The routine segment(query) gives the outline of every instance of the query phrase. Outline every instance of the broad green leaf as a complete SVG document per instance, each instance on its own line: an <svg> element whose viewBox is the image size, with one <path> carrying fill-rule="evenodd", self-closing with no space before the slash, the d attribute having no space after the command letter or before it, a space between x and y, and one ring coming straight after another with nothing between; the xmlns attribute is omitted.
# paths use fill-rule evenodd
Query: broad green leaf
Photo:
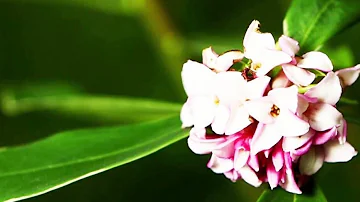
<svg viewBox="0 0 360 202"><path fill-rule="evenodd" d="M360 5L358 0L293 0L291 5L287 12L286 16L283 22L284 34L293 38L300 42L301 52L304 52L320 48L326 41L339 32L342 31L356 22L360 16Z"/></svg>
<svg viewBox="0 0 360 202"><path fill-rule="evenodd" d="M179 114L181 108L180 104L141 98L116 97L106 96L95 96L74 92L68 89L61 88L58 86L40 86L42 87L37 87L14 90L9 89L3 92L1 98L1 107L6 114L13 115L34 111L50 111L88 120L95 120L103 122L112 122L116 123L123 122L135 122L151 120L167 117Z"/></svg>
<svg viewBox="0 0 360 202"><path fill-rule="evenodd" d="M306 194L304 193L299 195L290 193L280 188L274 189L276 190L268 190L270 189L265 190L262 194L258 199L257 202L327 202L327 200L320 188L318 186L314 186L311 195L310 193Z"/></svg>
<svg viewBox="0 0 360 202"><path fill-rule="evenodd" d="M181 129L181 123L178 116L166 119L133 125L93 129L79 130L59 133L37 142L28 145L11 148L3 148L0 152L0 201L15 201L39 195L64 186L87 177L130 162L150 154L175 142L186 137L188 132L185 130Z"/></svg>

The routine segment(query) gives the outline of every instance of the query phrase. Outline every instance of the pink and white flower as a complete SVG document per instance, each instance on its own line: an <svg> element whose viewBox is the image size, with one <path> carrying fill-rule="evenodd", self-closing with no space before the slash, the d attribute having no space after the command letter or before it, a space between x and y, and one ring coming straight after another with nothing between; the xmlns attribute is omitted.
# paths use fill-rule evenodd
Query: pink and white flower
<svg viewBox="0 0 360 202"><path fill-rule="evenodd" d="M313 69L320 70L325 72L329 72L333 70L333 66L330 60L327 55L321 52L316 51L312 51L305 54L300 57L295 55L299 50L300 48L297 41L289 37L282 35L279 39L279 44L282 50L289 55L292 59L290 63L284 64L282 66L284 72L290 81L297 85L307 86L313 82L315 78L315 74L306 69Z"/></svg>
<svg viewBox="0 0 360 202"><path fill-rule="evenodd" d="M243 42L244 49L244 53L245 57L252 60L251 68L255 71L257 76L263 76L267 74L271 70L275 67L282 64L291 62L292 58L284 52L276 49L275 41L271 33L262 33L259 31L260 27L259 21L253 20L247 30Z"/></svg>
<svg viewBox="0 0 360 202"><path fill-rule="evenodd" d="M204 64L203 64L188 60L183 66L182 75L181 73L184 88L188 98L181 111L181 119L183 123L183 127L189 127L193 125L198 128L204 128L213 123L215 130L217 125L220 125L228 120L222 116L229 116L228 110L222 105L220 103L219 97L222 97L223 91L217 91L219 85L222 85L221 78L229 79L235 82L234 85L241 88L246 83L245 81L239 72L222 72L218 74L212 70L214 64L220 66L222 69L214 69L219 71L221 70L226 71L233 63L235 61L242 57L242 54L238 53L237 51L229 52L221 56L215 55L210 48L204 50L203 57L204 55ZM210 69L208 65L210 65Z"/></svg>
<svg viewBox="0 0 360 202"><path fill-rule="evenodd" d="M203 60L203 64L205 65L216 72L224 72L228 70L235 62L240 61L243 59L244 55L241 51L229 51L221 55L219 55L210 47L208 48L204 49L202 53Z"/></svg>
<svg viewBox="0 0 360 202"><path fill-rule="evenodd" d="M269 33L260 33L259 28L259 21L253 21L247 31L243 42L245 49L244 55L238 51L232 51L219 55L214 52L211 47L203 50L203 63L188 61L183 65L182 76L184 88L188 98L181 111L180 117L184 127L192 127L188 141L189 148L196 154L212 154L207 166L215 173L222 174L233 182L242 179L254 187L259 187L263 182L268 182L271 189L280 186L289 192L299 194L303 193L300 188L307 176L315 174L322 166L324 162L347 162L357 155L357 150L346 141L347 133L347 122L336 106L345 87L353 84L360 75L360 65L332 72L333 67L329 58L321 52L312 51L305 54L300 57L295 55L299 50L298 42L286 36L280 37L279 42L281 50L276 49L273 36ZM232 65L244 58L250 59L250 64L245 63L244 70L236 70ZM271 78L265 74L280 64L283 68L276 77ZM311 69L327 73L319 82L314 82L315 76Z"/></svg>
<svg viewBox="0 0 360 202"><path fill-rule="evenodd" d="M219 95L222 94L220 100L227 100L226 103L230 112L229 121L223 126L225 135L230 135L242 130L253 122L254 122L250 116L249 111L251 110L246 103L250 100L262 97L270 81L270 77L265 76L256 78L256 79L246 82L244 86L236 85L236 82L224 76L221 82L224 86L219 89ZM224 93L220 93L221 90Z"/></svg>
<svg viewBox="0 0 360 202"><path fill-rule="evenodd" d="M344 88L351 85L358 79L360 71L360 64L359 64L354 67L342 69L335 72L335 74L339 77L341 85Z"/></svg>
<svg viewBox="0 0 360 202"><path fill-rule="evenodd" d="M296 115L298 102L298 91L296 87L278 88L270 91L267 96L247 102L250 115L260 122L256 131L251 145L251 150L254 155L261 151L269 149L275 145L283 137L294 137L302 135L308 132L309 128L309 124Z"/></svg>

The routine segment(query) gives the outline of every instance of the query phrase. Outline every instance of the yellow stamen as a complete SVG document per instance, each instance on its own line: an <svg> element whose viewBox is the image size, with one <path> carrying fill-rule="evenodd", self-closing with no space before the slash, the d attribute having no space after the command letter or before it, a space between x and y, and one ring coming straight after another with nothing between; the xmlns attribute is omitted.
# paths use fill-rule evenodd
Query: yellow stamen
<svg viewBox="0 0 360 202"><path fill-rule="evenodd" d="M252 70L254 71L258 70L261 66L261 63L254 63L256 64L252 64Z"/></svg>
<svg viewBox="0 0 360 202"><path fill-rule="evenodd" d="M271 109L270 114L271 116L276 117L280 114L280 109L275 105L273 105Z"/></svg>
<svg viewBox="0 0 360 202"><path fill-rule="evenodd" d="M219 105L219 99L216 97L214 101L215 104L218 105Z"/></svg>

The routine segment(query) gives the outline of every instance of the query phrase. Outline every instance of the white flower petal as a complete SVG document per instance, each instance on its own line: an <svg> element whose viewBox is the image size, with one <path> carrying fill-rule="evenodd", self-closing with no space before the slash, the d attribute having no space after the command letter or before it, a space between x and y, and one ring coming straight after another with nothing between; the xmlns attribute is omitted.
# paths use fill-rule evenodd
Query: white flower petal
<svg viewBox="0 0 360 202"><path fill-rule="evenodd" d="M234 169L238 171L243 167L245 166L249 158L250 152L251 151L246 151L242 149L240 149L235 152L234 163Z"/></svg>
<svg viewBox="0 0 360 202"><path fill-rule="evenodd" d="M275 119L270 115L271 107L272 109L273 104L269 97L263 97L261 98L255 99L248 101L245 102L244 105L249 114L258 121L262 123L273 123Z"/></svg>
<svg viewBox="0 0 360 202"><path fill-rule="evenodd" d="M278 186L278 185L280 181L280 172L277 172L274 167L274 165L270 162L272 161L268 161L267 168L266 166L266 171L268 182L270 186L271 189L273 189Z"/></svg>
<svg viewBox="0 0 360 202"><path fill-rule="evenodd" d="M350 160L355 156L357 155L357 151L355 151L354 147L353 147L347 142L343 143L345 144L340 144L337 140L334 140L330 141L324 145L325 157L325 161L333 163L334 162L346 162Z"/></svg>
<svg viewBox="0 0 360 202"><path fill-rule="evenodd" d="M284 165L284 153L282 149L281 144L277 144L273 150L272 153L272 163L274 166L276 172L279 172L282 168Z"/></svg>
<svg viewBox="0 0 360 202"><path fill-rule="evenodd" d="M250 25L247 30L245 36L244 35L243 45L245 48L245 56L247 52L247 51L251 49L255 50L260 48L261 49L265 48L268 49L274 49L275 47L275 41L271 33L261 33L259 29L260 29L260 22L256 20L254 20Z"/></svg>
<svg viewBox="0 0 360 202"><path fill-rule="evenodd" d="M205 65L209 68L214 69L216 66L216 64L218 56L212 48L213 47L209 47L205 49L202 52L203 64Z"/></svg>
<svg viewBox="0 0 360 202"><path fill-rule="evenodd" d="M203 57L203 64L204 64L209 68L213 69L217 72L224 72L228 70L234 63L239 61L243 59L244 55L241 51L230 51L225 53L221 55L216 54L212 47L211 47L204 49L202 53Z"/></svg>
<svg viewBox="0 0 360 202"><path fill-rule="evenodd" d="M342 119L340 126L337 129L337 133L338 139L340 144L344 144L346 142L347 134L347 123L345 119Z"/></svg>
<svg viewBox="0 0 360 202"><path fill-rule="evenodd" d="M283 138L282 147L285 153L286 152L292 152L297 149L304 145L306 143L315 135L315 131L311 129L305 134L297 137L285 137Z"/></svg>
<svg viewBox="0 0 360 202"><path fill-rule="evenodd" d="M207 154L211 153L214 149L218 148L218 145L226 141L227 140L223 137L206 139L205 134L205 128L199 129L192 128L190 131L190 134L188 140L187 140L189 148L196 154Z"/></svg>
<svg viewBox="0 0 360 202"><path fill-rule="evenodd" d="M275 50L275 41L271 33L261 33L259 29L260 24L258 21L254 20L250 25L245 35L243 43L245 51L244 56L252 60L253 64L259 68L254 69L257 76L263 76L267 74L271 69L278 65L290 62L292 59L289 55L282 51Z"/></svg>
<svg viewBox="0 0 360 202"><path fill-rule="evenodd" d="M250 155L249 157L248 164L251 168L257 172L260 170L259 160L258 159L256 155Z"/></svg>
<svg viewBox="0 0 360 202"><path fill-rule="evenodd" d="M341 123L343 118L342 114L334 107L329 104L323 103L319 103L315 104L310 104L309 109L303 114L310 120L308 120L311 127L317 131L324 131L333 128L334 126L338 127Z"/></svg>
<svg viewBox="0 0 360 202"><path fill-rule="evenodd" d="M292 59L289 55L282 51L277 50L265 49L261 49L259 50L258 50L254 53L249 58L253 60L253 65L257 66L256 67L255 71L257 76L263 76L265 75L271 70L275 67L284 64L289 63Z"/></svg>
<svg viewBox="0 0 360 202"><path fill-rule="evenodd" d="M245 90L246 90L246 98L248 99L252 99L259 98L263 96L266 89L269 83L271 78L267 76L262 76L248 82L247 82Z"/></svg>
<svg viewBox="0 0 360 202"><path fill-rule="evenodd" d="M339 78L333 72L329 72L316 86L308 90L305 94L305 96L306 96L319 99L318 100L318 101L334 105L337 103L340 98L342 91L342 90Z"/></svg>
<svg viewBox="0 0 360 202"><path fill-rule="evenodd" d="M259 123L256 131L250 144L251 152L252 156L262 151L267 150L273 147L282 137L279 133L278 134L275 126L274 128L274 124L261 124Z"/></svg>
<svg viewBox="0 0 360 202"><path fill-rule="evenodd" d="M210 160L207 165L207 167L211 169L213 172L218 173L222 173L227 172L233 169L233 161L231 159L221 158L217 157L216 155L212 155Z"/></svg>
<svg viewBox="0 0 360 202"><path fill-rule="evenodd" d="M269 156L272 150L272 148L268 149L263 151L265 158L269 158Z"/></svg>
<svg viewBox="0 0 360 202"><path fill-rule="evenodd" d="M287 77L283 71L284 70L281 70L276 77L272 79L272 81L271 85L272 89L279 88L285 88L291 85L291 82Z"/></svg>
<svg viewBox="0 0 360 202"><path fill-rule="evenodd" d="M280 183L281 187L283 187L286 191L297 194L301 194L302 193L297 184L294 178L294 175L292 170L287 170L285 177L285 181L284 183Z"/></svg>
<svg viewBox="0 0 360 202"><path fill-rule="evenodd" d="M290 86L292 87L282 88L278 88L271 90L268 94L268 95L271 99L275 105L281 109L288 109L292 112L295 113L297 109L298 105L298 88L295 86Z"/></svg>
<svg viewBox="0 0 360 202"><path fill-rule="evenodd" d="M189 60L183 66L183 68L181 74L183 85L186 93L189 97L191 96L212 95L213 93L213 86L214 80L216 73L211 71L209 68L202 64Z"/></svg>
<svg viewBox="0 0 360 202"><path fill-rule="evenodd" d="M324 153L321 147L312 147L305 155L301 156L299 163L299 167L300 173L306 175L310 175L308 176L315 174L322 166L325 158Z"/></svg>
<svg viewBox="0 0 360 202"><path fill-rule="evenodd" d="M359 64L355 66L356 67L342 69L335 72L335 74L339 77L343 88L351 85L358 79L360 71L360 64Z"/></svg>
<svg viewBox="0 0 360 202"><path fill-rule="evenodd" d="M303 86L307 86L311 84L315 79L315 74L312 73L307 70L306 70L290 64L286 64L282 65L284 73L286 74L287 78L295 84L298 85Z"/></svg>
<svg viewBox="0 0 360 202"><path fill-rule="evenodd" d="M215 98L211 96L197 96L195 97L190 97L187 102L189 107L191 110L193 116L194 126L198 128L205 128L211 124L213 122L217 106L215 102Z"/></svg>
<svg viewBox="0 0 360 202"><path fill-rule="evenodd" d="M249 118L249 114L243 105L232 109L230 118L227 126L226 127L225 133L226 135L230 135L234 134L239 131L240 131L252 123Z"/></svg>
<svg viewBox="0 0 360 202"><path fill-rule="evenodd" d="M300 48L297 41L287 36L283 35L279 38L279 44L282 50L283 51L293 57L294 57L297 52L298 52Z"/></svg>
<svg viewBox="0 0 360 202"><path fill-rule="evenodd" d="M229 179L233 182L236 182L240 177L237 171L233 170L226 172L224 172L225 177Z"/></svg>
<svg viewBox="0 0 360 202"><path fill-rule="evenodd" d="M244 181L251 185L255 187L259 187L262 183L262 182L257 176L255 172L248 166L241 167L238 171Z"/></svg>
<svg viewBox="0 0 360 202"><path fill-rule="evenodd" d="M298 103L297 112L298 116L302 117L300 116L308 109L309 105L309 101L306 96L305 96L302 94L298 94Z"/></svg>
<svg viewBox="0 0 360 202"><path fill-rule="evenodd" d="M305 121L300 118L288 110L286 109L280 109L280 115L276 117L276 121L274 125L274 127L276 131L276 133L282 136L289 137L300 136L305 134L309 131L310 125Z"/></svg>
<svg viewBox="0 0 360 202"><path fill-rule="evenodd" d="M192 126L194 122L193 117L191 113L191 109L187 103L186 101L182 107L180 114L180 118L182 122L182 128L188 127Z"/></svg>
<svg viewBox="0 0 360 202"><path fill-rule="evenodd" d="M324 144L334 137L336 136L337 132L337 127L335 126L329 130L323 131L318 131L315 136L313 140L313 144L316 145L320 145Z"/></svg>
<svg viewBox="0 0 360 202"><path fill-rule="evenodd" d="M211 125L213 131L217 134L224 134L226 127L227 124L230 116L230 112L229 108L225 106L220 104L216 109L215 114L214 120L213 121Z"/></svg>
<svg viewBox="0 0 360 202"><path fill-rule="evenodd" d="M216 62L216 67L214 68L217 72L221 72L226 71L236 62L240 61L243 59L244 55L241 51L229 51L219 56Z"/></svg>
<svg viewBox="0 0 360 202"><path fill-rule="evenodd" d="M297 66L302 68L313 69L317 69L325 72L329 72L333 70L333 66L331 61L327 55L321 52L316 51L312 51L307 53L302 56L303 59L298 62Z"/></svg>
<svg viewBox="0 0 360 202"><path fill-rule="evenodd" d="M243 89L246 89L246 82L244 78L243 77L241 72L231 71L227 72L222 72L217 74L215 78L214 89L215 95L217 96L221 103L226 104L231 104L235 102L244 101L246 96L246 91Z"/></svg>

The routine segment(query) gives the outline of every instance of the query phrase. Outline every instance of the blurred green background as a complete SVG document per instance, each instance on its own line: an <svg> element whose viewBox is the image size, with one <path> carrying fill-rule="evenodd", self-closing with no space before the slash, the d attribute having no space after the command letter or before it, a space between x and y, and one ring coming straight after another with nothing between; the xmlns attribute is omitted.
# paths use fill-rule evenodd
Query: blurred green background
<svg viewBox="0 0 360 202"><path fill-rule="evenodd" d="M291 0L254 0L250 1L236 0L213 1L199 0L37 0L0 0L0 90L12 86L54 81L67 83L78 87L87 93L106 95L124 95L173 101L182 103L186 99L181 87L180 73L182 65L187 59L201 60L201 50L211 45L219 52L229 49L242 49L242 38L250 22L255 18L262 23L262 30L272 32L276 38L282 34L282 20ZM221 175L215 174L205 167L209 156L197 156L188 149L185 139L148 157L80 181L65 187L26 201L212 201L255 201L265 186L259 189L254 188L240 181L234 184ZM85 120L69 116L63 116L50 112L32 112L17 116L6 116L0 112L0 145L5 146L21 144L36 140L57 132L70 129L111 125L90 118ZM357 156L348 164L326 164L318 175L318 181L329 201L356 201L359 190L358 181L360 177L360 160ZM324 49L337 66L348 66L360 61L360 52L357 48L360 44L359 32L360 26L358 25L334 37ZM350 125L349 140L356 148L360 148L359 126ZM359 90L360 82L346 92L347 96L360 100ZM350 108L353 114L358 114L358 108Z"/></svg>

